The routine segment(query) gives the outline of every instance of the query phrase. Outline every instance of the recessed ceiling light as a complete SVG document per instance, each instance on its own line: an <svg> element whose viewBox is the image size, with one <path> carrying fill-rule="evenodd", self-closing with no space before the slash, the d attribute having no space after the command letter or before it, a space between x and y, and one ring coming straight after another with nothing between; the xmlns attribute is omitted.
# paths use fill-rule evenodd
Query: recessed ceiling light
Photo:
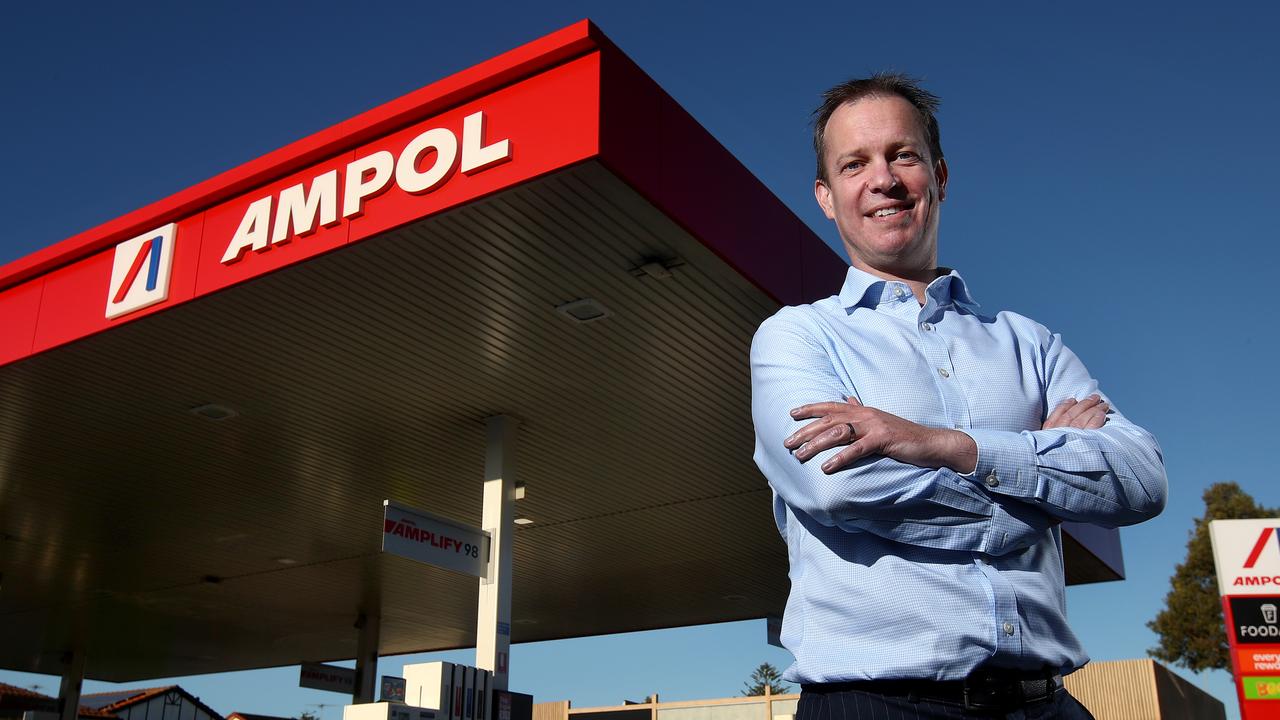
<svg viewBox="0 0 1280 720"><path fill-rule="evenodd" d="M514 519L514 523L518 525L528 525L533 523L535 521L533 519L526 517L518 517Z"/></svg>
<svg viewBox="0 0 1280 720"><path fill-rule="evenodd" d="M274 558L275 562L284 565L293 565L299 563L296 559L289 557L278 557Z"/></svg>
<svg viewBox="0 0 1280 720"><path fill-rule="evenodd" d="M220 421L230 419L238 416L238 412L229 407L212 403L191 408L190 412L195 415L214 421Z"/></svg>
<svg viewBox="0 0 1280 720"><path fill-rule="evenodd" d="M611 313L599 302L590 298L582 299L562 304L556 307L556 311L568 318L580 323L592 322L609 317Z"/></svg>

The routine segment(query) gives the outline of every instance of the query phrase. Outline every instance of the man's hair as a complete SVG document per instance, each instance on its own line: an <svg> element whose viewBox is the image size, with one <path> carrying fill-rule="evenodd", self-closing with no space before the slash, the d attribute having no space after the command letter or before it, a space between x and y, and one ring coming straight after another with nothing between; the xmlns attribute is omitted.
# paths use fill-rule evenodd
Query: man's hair
<svg viewBox="0 0 1280 720"><path fill-rule="evenodd" d="M842 106L868 97L899 96L906 100L916 109L927 135L931 160L935 164L943 158L938 124L935 116L940 104L940 98L919 86L918 80L902 74L882 72L866 78L848 80L829 89L823 95L823 102L814 112L813 144L817 159L817 179L826 182L824 162L826 124L834 112Z"/></svg>

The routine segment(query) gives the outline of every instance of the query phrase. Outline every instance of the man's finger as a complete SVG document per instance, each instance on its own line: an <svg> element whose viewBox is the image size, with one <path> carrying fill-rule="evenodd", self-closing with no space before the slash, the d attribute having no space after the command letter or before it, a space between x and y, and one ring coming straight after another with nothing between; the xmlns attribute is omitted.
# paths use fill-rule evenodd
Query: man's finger
<svg viewBox="0 0 1280 720"><path fill-rule="evenodd" d="M1064 420L1064 424L1072 424L1080 417L1093 408L1102 400L1098 395L1094 394L1082 400L1077 403L1065 413Z"/></svg>
<svg viewBox="0 0 1280 720"><path fill-rule="evenodd" d="M1106 414L1109 408L1105 401L1096 405L1087 412L1080 415L1072 421L1071 427L1082 429L1097 429L1102 427L1105 423Z"/></svg>
<svg viewBox="0 0 1280 720"><path fill-rule="evenodd" d="M794 452L794 456L801 462L805 462L817 454L833 447L848 444L855 439L852 423L844 422L842 423L834 423L824 431L818 434L810 440L802 445Z"/></svg>
<svg viewBox="0 0 1280 720"><path fill-rule="evenodd" d="M1069 408L1076 404L1075 398L1069 398L1059 404L1046 419L1043 425L1042 429L1048 429L1061 426L1063 417Z"/></svg>
<svg viewBox="0 0 1280 720"><path fill-rule="evenodd" d="M807 424L803 427L784 440L784 447L790 450L794 450L797 448L810 441L829 428L834 423L830 416L822 416L813 422Z"/></svg>
<svg viewBox="0 0 1280 720"><path fill-rule="evenodd" d="M849 409L848 404L844 402L823 402L808 404L790 410L790 416L796 420L824 417L833 413L845 411Z"/></svg>
<svg viewBox="0 0 1280 720"><path fill-rule="evenodd" d="M848 467L868 453L864 442L858 441L843 449L823 462L821 469L826 474L832 474Z"/></svg>

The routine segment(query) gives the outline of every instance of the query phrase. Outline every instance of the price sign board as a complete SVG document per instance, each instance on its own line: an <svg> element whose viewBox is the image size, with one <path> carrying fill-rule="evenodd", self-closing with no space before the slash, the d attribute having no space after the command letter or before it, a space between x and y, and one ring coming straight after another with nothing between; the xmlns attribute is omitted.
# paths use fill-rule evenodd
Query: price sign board
<svg viewBox="0 0 1280 720"><path fill-rule="evenodd" d="M1238 696L1243 720L1280 720L1280 519L1215 520L1209 526Z"/></svg>
<svg viewBox="0 0 1280 720"><path fill-rule="evenodd" d="M487 577L489 560L490 537L488 533L424 511L412 508L387 500L384 504L383 551L446 569L477 577Z"/></svg>
<svg viewBox="0 0 1280 720"><path fill-rule="evenodd" d="M355 670L348 668L318 663L303 663L300 668L299 686L309 688L349 694L354 691L355 679Z"/></svg>

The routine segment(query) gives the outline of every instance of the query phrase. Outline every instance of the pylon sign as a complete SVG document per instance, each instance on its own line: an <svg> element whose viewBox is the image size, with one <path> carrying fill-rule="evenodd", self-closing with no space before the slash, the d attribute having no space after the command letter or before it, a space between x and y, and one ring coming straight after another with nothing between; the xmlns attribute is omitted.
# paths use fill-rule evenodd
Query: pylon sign
<svg viewBox="0 0 1280 720"><path fill-rule="evenodd" d="M1210 522L1210 533L1237 691L1243 720L1280 720L1280 570L1280 518L1245 520L1218 520Z"/></svg>

